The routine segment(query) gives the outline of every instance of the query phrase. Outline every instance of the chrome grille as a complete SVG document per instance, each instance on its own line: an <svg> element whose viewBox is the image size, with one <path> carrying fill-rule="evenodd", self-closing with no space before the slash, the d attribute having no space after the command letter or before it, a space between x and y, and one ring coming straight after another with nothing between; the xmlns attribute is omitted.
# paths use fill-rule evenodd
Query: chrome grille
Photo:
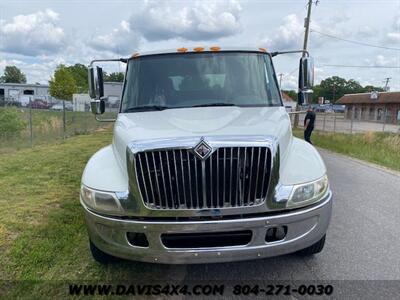
<svg viewBox="0 0 400 300"><path fill-rule="evenodd" d="M203 160L199 158L189 149L173 149L139 152L135 154L135 162L136 176L144 204L148 207L154 209L200 209L234 207L253 206L264 201L267 194L271 163L271 150L267 147L222 147L217 149L207 158Z"/></svg>

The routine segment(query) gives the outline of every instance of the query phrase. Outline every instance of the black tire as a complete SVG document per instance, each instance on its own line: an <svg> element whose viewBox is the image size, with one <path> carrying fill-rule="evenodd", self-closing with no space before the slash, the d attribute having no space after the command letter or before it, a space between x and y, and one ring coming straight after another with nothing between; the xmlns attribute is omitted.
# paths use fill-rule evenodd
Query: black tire
<svg viewBox="0 0 400 300"><path fill-rule="evenodd" d="M308 256L319 253L323 250L325 242L326 235L324 235L319 241L308 247L297 252L299 254L304 256Z"/></svg>
<svg viewBox="0 0 400 300"><path fill-rule="evenodd" d="M108 254L104 252L95 246L91 240L89 240L90 244L90 250L93 257L96 261L102 264L107 264L111 262L113 262L117 259L115 257Z"/></svg>

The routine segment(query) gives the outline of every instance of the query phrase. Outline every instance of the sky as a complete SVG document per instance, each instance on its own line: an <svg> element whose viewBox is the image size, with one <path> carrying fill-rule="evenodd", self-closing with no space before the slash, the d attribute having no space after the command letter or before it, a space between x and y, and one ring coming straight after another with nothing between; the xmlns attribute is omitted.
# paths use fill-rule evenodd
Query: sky
<svg viewBox="0 0 400 300"><path fill-rule="evenodd" d="M132 53L150 50L197 46L235 46L266 47L268 51L302 49L304 33L304 21L307 11L307 0L241 0L133 1L121 0L111 1L71 0L67 1L25 0L0 0L0 75L6 65L16 65L26 74L28 83L47 83L59 63L69 65L77 63L88 65L91 59L102 58L129 57ZM359 81L363 85L383 86L385 78L391 78L389 84L391 91L400 91L400 0L321 0L312 6L311 29L308 49L315 60L317 83L330 76L338 76ZM276 73L282 74L282 89L297 89L297 70L299 55L281 55L274 59ZM342 41L334 37L377 46L373 47ZM110 66L111 70L123 70L123 66ZM365 66L356 68L347 66Z"/></svg>

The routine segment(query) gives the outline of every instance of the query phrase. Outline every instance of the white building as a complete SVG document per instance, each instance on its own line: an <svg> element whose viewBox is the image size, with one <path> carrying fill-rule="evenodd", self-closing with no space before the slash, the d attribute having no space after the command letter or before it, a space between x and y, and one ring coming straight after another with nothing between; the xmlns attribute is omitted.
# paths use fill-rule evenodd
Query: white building
<svg viewBox="0 0 400 300"><path fill-rule="evenodd" d="M104 97L106 97L106 111L118 111L119 107L122 91L123 82L104 82ZM73 94L73 111L86 111L90 110L90 98L89 94Z"/></svg>
<svg viewBox="0 0 400 300"><path fill-rule="evenodd" d="M43 100L47 102L51 102L52 98L49 94L49 86L42 84L34 84L12 83L0 83L0 101L11 101L18 102L25 106L29 103L29 100L33 100L38 99Z"/></svg>
<svg viewBox="0 0 400 300"><path fill-rule="evenodd" d="M72 105L73 103L73 111L88 111L90 110L89 105L90 107L90 96L87 94L73 94Z"/></svg>

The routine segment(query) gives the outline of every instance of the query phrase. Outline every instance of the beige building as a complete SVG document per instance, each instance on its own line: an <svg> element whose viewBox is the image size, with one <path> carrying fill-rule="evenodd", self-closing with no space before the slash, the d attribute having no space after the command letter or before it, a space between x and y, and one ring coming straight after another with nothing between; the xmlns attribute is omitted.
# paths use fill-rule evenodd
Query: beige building
<svg viewBox="0 0 400 300"><path fill-rule="evenodd" d="M363 120L384 122L396 124L400 122L400 92L370 92L372 93L349 94L345 95L336 102L339 104L343 104L346 106L345 117L351 119L352 117L357 120Z"/></svg>
<svg viewBox="0 0 400 300"><path fill-rule="evenodd" d="M296 106L297 102L292 99L289 95L282 91L281 93L282 95L282 100L283 104L288 112L291 112L296 110Z"/></svg>

